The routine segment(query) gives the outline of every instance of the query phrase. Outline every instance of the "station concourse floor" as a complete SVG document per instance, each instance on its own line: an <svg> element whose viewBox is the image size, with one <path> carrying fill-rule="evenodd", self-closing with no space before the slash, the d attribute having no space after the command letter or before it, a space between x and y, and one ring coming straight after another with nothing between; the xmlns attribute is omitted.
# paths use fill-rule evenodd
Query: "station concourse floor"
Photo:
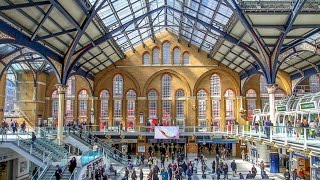
<svg viewBox="0 0 320 180"><path fill-rule="evenodd" d="M229 166L228 179L239 179L239 175L237 175L241 172L244 176L244 179L248 173L251 169L253 165L250 162L241 160L242 159L235 159L237 164L237 168L238 168L236 177L232 177L232 172L230 166L232 159L231 160L227 160L223 162L227 162L228 166ZM267 173L269 177L269 179L279 180L283 180L284 178L282 173L271 174L269 168L264 169ZM212 179L212 171L211 164L214 158L207 158L207 163L206 161L207 167L207 173L206 179ZM144 180L147 180L147 176L149 172L149 168L145 165L143 167L142 165L139 167L134 167L137 173L138 178L139 174L140 168L143 168L144 176ZM200 176L202 175L200 162L199 164L198 162L197 173L198 174L194 174L192 178L194 180L199 180L204 179ZM114 178L112 179L115 180L121 180L124 176L124 168L121 168L120 175L120 177ZM260 168L257 166L255 166L257 170L257 175L255 179L261 179L260 172ZM166 168L170 162L171 164L171 160L165 162L165 163ZM223 179L223 175L221 175L219 179ZM129 176L129 180L131 179L131 172ZM194 161L192 157L188 159ZM161 180L162 179L160 175L159 174L159 179ZM215 175L214 177L215 180L217 179ZM281 169L282 172L285 170ZM160 168L160 163L158 165ZM183 179L188 179L184 177Z"/></svg>

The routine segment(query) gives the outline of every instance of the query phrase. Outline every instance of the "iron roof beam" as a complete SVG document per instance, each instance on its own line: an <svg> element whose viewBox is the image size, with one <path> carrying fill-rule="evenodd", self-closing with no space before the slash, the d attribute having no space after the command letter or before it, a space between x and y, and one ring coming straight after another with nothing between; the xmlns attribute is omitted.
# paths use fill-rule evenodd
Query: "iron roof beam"
<svg viewBox="0 0 320 180"><path fill-rule="evenodd" d="M188 44L188 47L190 47L192 40L195 28L193 28L192 31ZM203 0L200 0L199 3L198 10L197 8L196 18L198 19L200 9L202 1ZM197 27L197 21L194 21L193 27Z"/></svg>
<svg viewBox="0 0 320 180"><path fill-rule="evenodd" d="M182 33L182 27L183 17L185 6L186 0L183 0L182 3L181 7L182 5L182 13L180 15L179 27L178 32L178 41L182 40L181 39Z"/></svg>
<svg viewBox="0 0 320 180"><path fill-rule="evenodd" d="M64 30L60 32L54 33L47 35L39 37L35 37L34 40L37 41L41 41L46 39L55 37L65 34L77 31L77 29L73 28L74 29Z"/></svg>
<svg viewBox="0 0 320 180"><path fill-rule="evenodd" d="M44 23L48 18L50 14L53 9L53 8L52 4L50 7L43 18L42 19L41 21L38 25L36 29L32 35L31 37L31 41L32 39L33 41L36 36L38 32L42 27Z"/></svg>
<svg viewBox="0 0 320 180"><path fill-rule="evenodd" d="M285 25L285 30L280 36L275 47L274 48L273 52L271 55L273 58L273 67L270 68L275 71L276 71L276 72L272 74L274 79L276 78L276 76L278 67L279 57L281 53L281 50L283 46L284 41L288 33L291 31L293 24L295 21L300 11L304 5L306 1L307 0L298 0L294 5L293 9L290 15L289 16L287 21Z"/></svg>
<svg viewBox="0 0 320 180"><path fill-rule="evenodd" d="M0 6L0 11L10 10L19 9L31 7L38 6L48 5L51 3L48 1L42 1L38 2L34 2L26 3L16 4L12 5Z"/></svg>
<svg viewBox="0 0 320 180"><path fill-rule="evenodd" d="M156 41L155 34L153 27L153 24L151 23L152 21L151 15L148 15L148 22L151 33L151 36L154 43ZM150 4L149 0L145 0L147 12L151 11L150 10Z"/></svg>

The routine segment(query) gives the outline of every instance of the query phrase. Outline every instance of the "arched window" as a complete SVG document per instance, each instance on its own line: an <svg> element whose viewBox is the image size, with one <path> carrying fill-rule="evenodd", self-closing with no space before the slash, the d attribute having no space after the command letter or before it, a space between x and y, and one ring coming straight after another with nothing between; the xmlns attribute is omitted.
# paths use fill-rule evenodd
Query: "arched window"
<svg viewBox="0 0 320 180"><path fill-rule="evenodd" d="M150 57L149 53L145 53L143 56L143 64L148 65L150 64Z"/></svg>
<svg viewBox="0 0 320 180"><path fill-rule="evenodd" d="M122 107L123 89L123 78L120 74L116 74L113 80L113 92L114 106L113 119L114 117L113 125L115 126L119 126L121 122L122 118Z"/></svg>
<svg viewBox="0 0 320 180"><path fill-rule="evenodd" d="M58 105L59 103L57 90L55 90L52 94L52 117L57 118L58 116Z"/></svg>
<svg viewBox="0 0 320 180"><path fill-rule="evenodd" d="M157 104L158 96L156 91L154 90L150 90L148 94L148 107L149 121L154 120L152 119L157 119Z"/></svg>
<svg viewBox="0 0 320 180"><path fill-rule="evenodd" d="M166 43L163 43L162 50L162 54L163 58L162 60L163 64L171 64L171 57L170 48L170 44L168 42L164 42Z"/></svg>
<svg viewBox="0 0 320 180"><path fill-rule="evenodd" d="M176 64L180 64L180 49L178 48L174 48L174 56L173 63Z"/></svg>
<svg viewBox="0 0 320 180"><path fill-rule="evenodd" d="M189 53L184 53L183 56L183 64L186 65L190 64L190 58L189 60L190 56L189 58Z"/></svg>
<svg viewBox="0 0 320 180"><path fill-rule="evenodd" d="M162 101L162 119L163 123L170 124L171 116L171 78L168 74L164 74L162 78L161 90L162 94L161 93Z"/></svg>
<svg viewBox="0 0 320 180"><path fill-rule="evenodd" d="M153 49L153 64L159 64L160 62L160 52L158 48L154 48L156 49Z"/></svg>
<svg viewBox="0 0 320 180"><path fill-rule="evenodd" d="M256 104L257 96L256 92L252 89L249 89L246 94L247 106L247 116L248 120L253 120L253 112L255 108L256 110Z"/></svg>
<svg viewBox="0 0 320 180"><path fill-rule="evenodd" d="M210 93L211 97L216 97L214 96L220 97L220 78L217 74L213 74L210 79Z"/></svg>
<svg viewBox="0 0 320 180"><path fill-rule="evenodd" d="M110 95L108 91L106 90L102 90L100 94L100 116L101 122L105 125L109 118L109 97Z"/></svg>
<svg viewBox="0 0 320 180"><path fill-rule="evenodd" d="M267 83L265 77L261 75L260 78L260 90L261 106L262 110L269 101L269 98L267 97L269 97L266 86L267 86Z"/></svg>
<svg viewBox="0 0 320 180"><path fill-rule="evenodd" d="M221 88L220 90L221 85L220 82L220 78L217 74L213 74L210 79L210 88L211 104L212 110L211 108L212 119L213 127L214 125L215 129L219 129L220 125L220 96Z"/></svg>
<svg viewBox="0 0 320 180"><path fill-rule="evenodd" d="M127 101L127 124L128 130L133 130L133 129L135 125L135 119L136 119L135 117L136 115L135 111L136 107L136 92L133 90L129 90L126 95Z"/></svg>
<svg viewBox="0 0 320 180"><path fill-rule="evenodd" d="M81 117L85 117L86 120L87 117L87 113L88 107L87 109L88 99L88 94L86 90L81 90L79 93L78 97L79 105L79 116Z"/></svg>
<svg viewBox="0 0 320 180"><path fill-rule="evenodd" d="M6 79L6 83L5 90L6 90L5 95L5 103L4 110L5 114L9 114L4 116L10 116L11 113L14 113L14 106L16 99L16 87L15 80L14 76L9 77L11 78L7 77Z"/></svg>
<svg viewBox="0 0 320 180"><path fill-rule="evenodd" d="M183 90L178 90L176 93L176 116L177 124L175 124L181 127L185 126L184 125L185 119L184 110L185 104L184 106L185 102L185 94Z"/></svg>
<svg viewBox="0 0 320 180"><path fill-rule="evenodd" d="M68 79L67 83L66 98L66 123L68 123L68 121L73 121L74 119L74 110L75 92L75 78L76 77L72 76Z"/></svg>
<svg viewBox="0 0 320 180"><path fill-rule="evenodd" d="M199 90L197 94L198 106L198 126L202 127L206 127L207 125L207 116L206 112L207 106L206 107L207 93L203 90Z"/></svg>
<svg viewBox="0 0 320 180"><path fill-rule="evenodd" d="M233 91L229 89L225 92L224 97L225 97L226 111L226 120L234 120L235 118L234 109L234 105L235 95Z"/></svg>
<svg viewBox="0 0 320 180"><path fill-rule="evenodd" d="M315 93L320 91L320 85L319 78L317 74L310 76L309 79L310 92Z"/></svg>

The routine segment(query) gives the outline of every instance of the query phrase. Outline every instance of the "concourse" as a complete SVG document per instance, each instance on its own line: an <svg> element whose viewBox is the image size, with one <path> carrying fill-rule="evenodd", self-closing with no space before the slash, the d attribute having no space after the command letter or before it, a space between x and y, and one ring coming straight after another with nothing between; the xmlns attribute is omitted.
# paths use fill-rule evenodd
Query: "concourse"
<svg viewBox="0 0 320 180"><path fill-rule="evenodd" d="M310 180L320 180L320 1L311 0L118 0L0 0L0 180L46 180L57 179L82 180L97 179L156 180L243 179Z"/></svg>

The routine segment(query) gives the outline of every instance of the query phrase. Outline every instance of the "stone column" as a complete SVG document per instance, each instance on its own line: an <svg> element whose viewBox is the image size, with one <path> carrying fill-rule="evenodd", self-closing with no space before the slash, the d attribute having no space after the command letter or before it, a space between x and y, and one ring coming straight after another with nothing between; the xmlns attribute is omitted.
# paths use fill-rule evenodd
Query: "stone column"
<svg viewBox="0 0 320 180"><path fill-rule="evenodd" d="M90 120L92 124L97 124L95 123L94 114L94 96L92 96L91 99L91 105L90 116Z"/></svg>
<svg viewBox="0 0 320 180"><path fill-rule="evenodd" d="M266 86L269 96L269 103L270 111L269 109L270 117L270 121L275 124L276 123L275 114L275 92L277 88L277 84L269 84Z"/></svg>
<svg viewBox="0 0 320 180"><path fill-rule="evenodd" d="M1 123L4 117L5 103L6 87L6 73L4 73L1 78L0 81L0 119Z"/></svg>
<svg viewBox="0 0 320 180"><path fill-rule="evenodd" d="M60 144L62 142L63 138L63 128L65 112L65 95L67 87L66 85L61 84L57 84L56 86L58 94L58 124L57 131L58 129L57 135L58 143Z"/></svg>

